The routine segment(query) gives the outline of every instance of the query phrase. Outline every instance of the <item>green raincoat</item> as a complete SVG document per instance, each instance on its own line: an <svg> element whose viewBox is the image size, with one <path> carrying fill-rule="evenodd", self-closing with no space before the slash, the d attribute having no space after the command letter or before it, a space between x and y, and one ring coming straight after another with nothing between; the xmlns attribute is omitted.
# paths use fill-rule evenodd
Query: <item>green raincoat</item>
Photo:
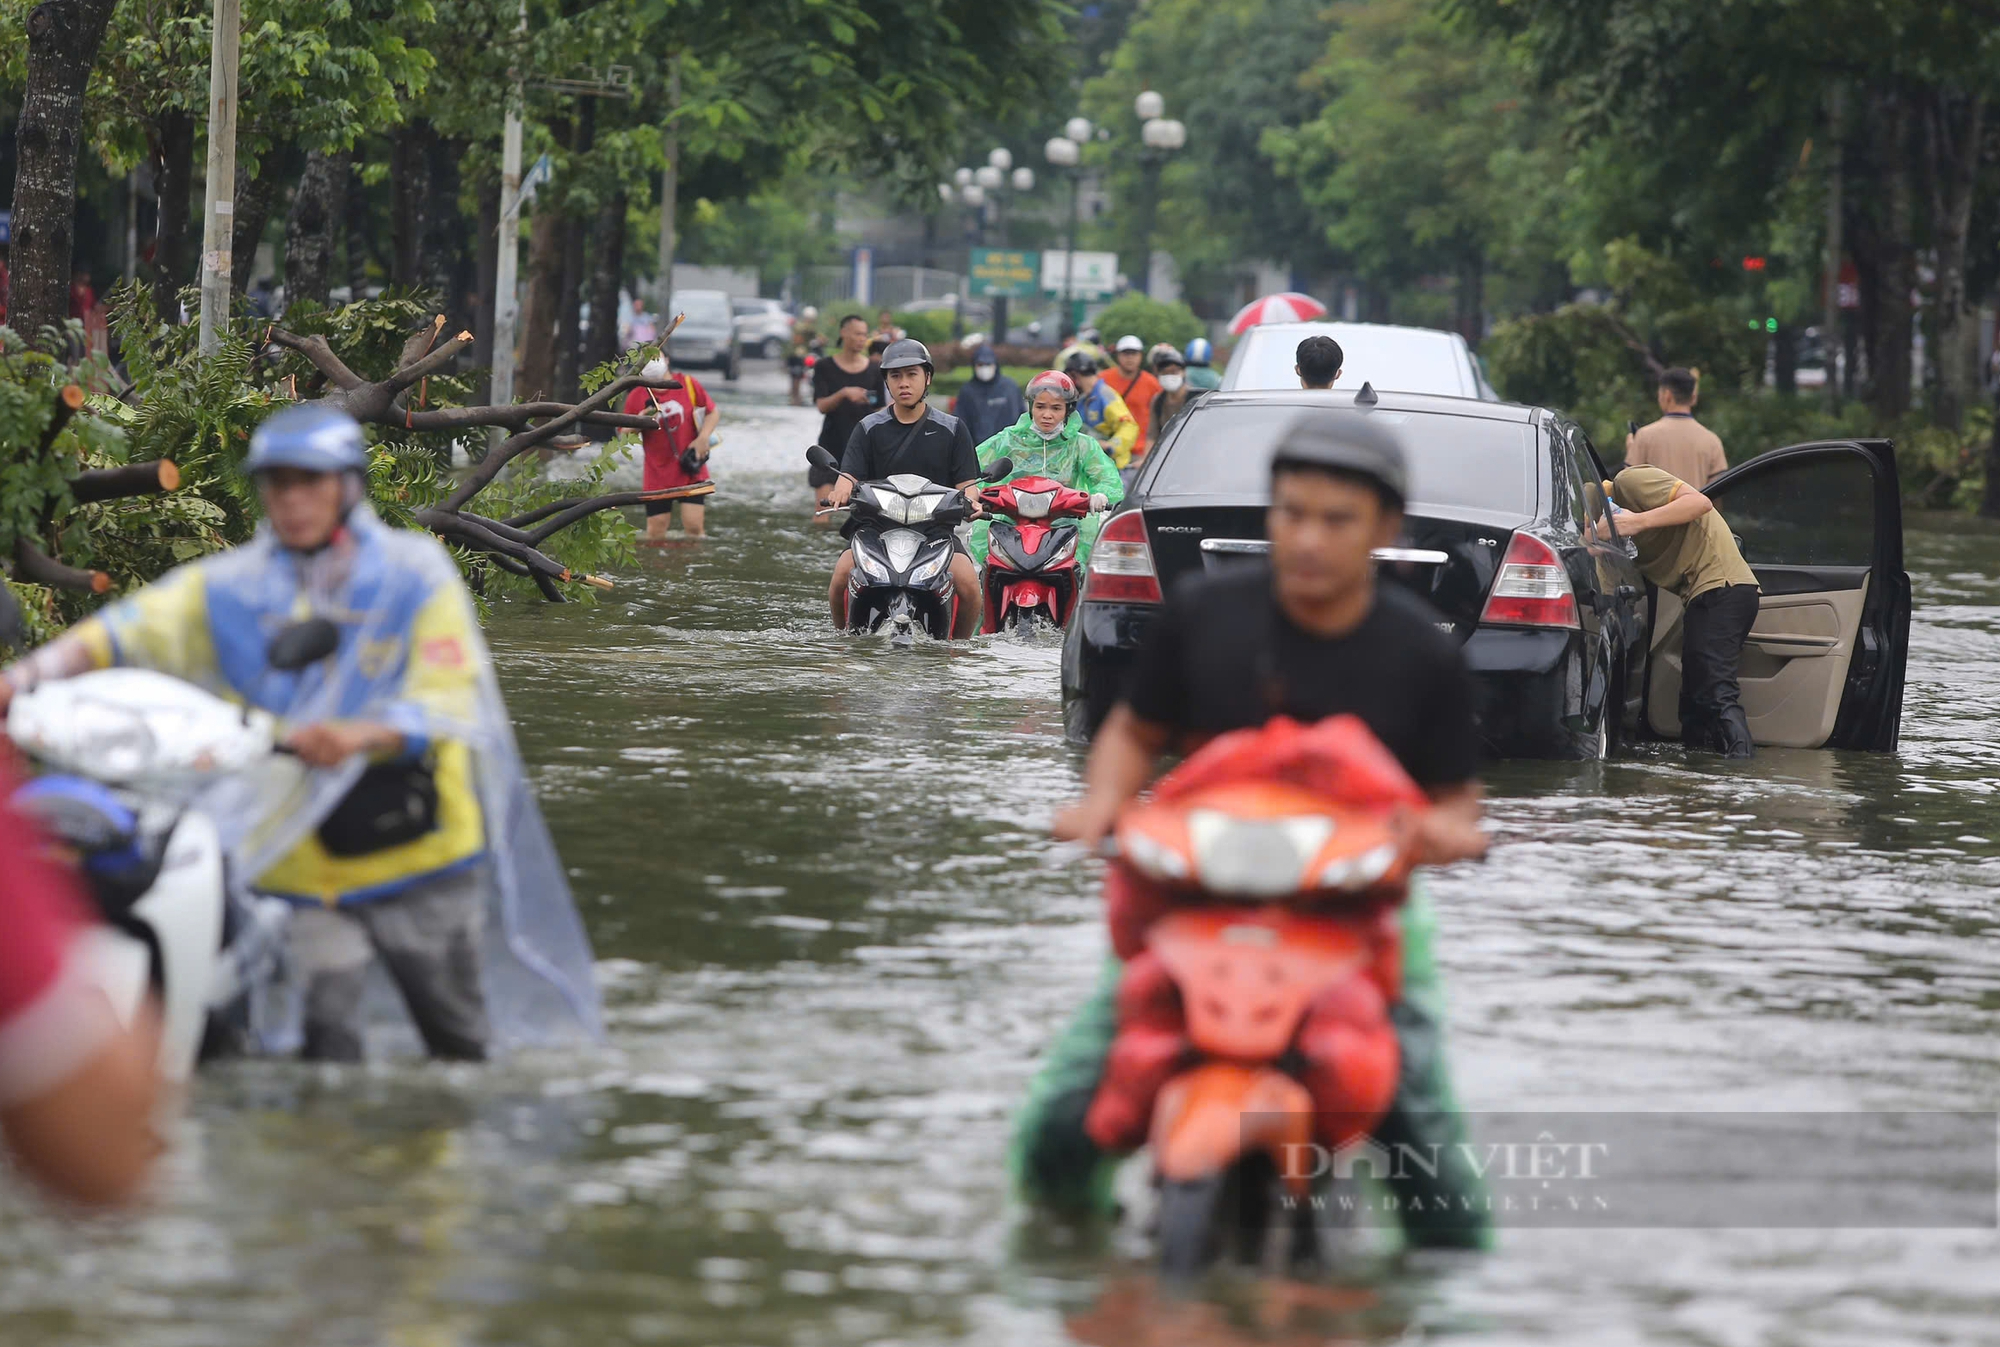
<svg viewBox="0 0 2000 1347"><path fill-rule="evenodd" d="M1030 476L1045 476L1081 491L1104 495L1113 506L1124 499L1124 485L1115 464L1099 442L1084 430L1080 417L1073 413L1056 437L1045 441L1032 424L1032 413L1026 413L1012 426L996 434L976 448L982 470L1004 456L1012 458L1013 470L1006 482ZM1078 566L1085 567L1105 515L1091 514L1079 520ZM987 561L989 521L981 518L971 528L967 543L976 563L983 567Z"/></svg>

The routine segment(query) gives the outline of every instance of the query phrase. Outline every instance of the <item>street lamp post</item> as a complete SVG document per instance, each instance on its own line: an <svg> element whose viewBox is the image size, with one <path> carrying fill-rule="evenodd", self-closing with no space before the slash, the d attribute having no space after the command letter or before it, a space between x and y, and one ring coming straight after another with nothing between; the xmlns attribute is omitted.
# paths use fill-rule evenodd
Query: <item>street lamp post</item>
<svg viewBox="0 0 2000 1347"><path fill-rule="evenodd" d="M1068 176L1071 183L1071 206L1069 226L1066 240L1063 296L1065 312L1069 314L1072 327L1080 329L1080 315L1075 312L1074 283L1074 260L1080 220L1081 147L1093 134L1094 128L1087 118L1076 116L1067 121L1062 136L1051 138L1044 147L1045 160Z"/></svg>
<svg viewBox="0 0 2000 1347"><path fill-rule="evenodd" d="M961 201L968 207L968 242L983 246L989 241L987 227L994 224L1000 247L1008 247L1006 193L1033 191L1036 176L1031 168L1014 166L1011 151L998 146L989 154L987 163L977 169L962 167L955 171L953 182L938 184L940 199L946 202ZM1002 342L1008 329L1008 296L997 295L993 296L992 323ZM986 208L990 201L992 209L990 220ZM969 289L970 275L961 291Z"/></svg>
<svg viewBox="0 0 2000 1347"><path fill-rule="evenodd" d="M1141 122L1141 146L1140 157L1144 178L1144 206L1139 234L1140 256L1136 273L1139 292L1150 295L1152 236L1156 225L1161 175L1165 160L1184 146L1187 132L1182 122L1165 118L1164 98L1156 91L1144 90L1135 98L1134 109Z"/></svg>

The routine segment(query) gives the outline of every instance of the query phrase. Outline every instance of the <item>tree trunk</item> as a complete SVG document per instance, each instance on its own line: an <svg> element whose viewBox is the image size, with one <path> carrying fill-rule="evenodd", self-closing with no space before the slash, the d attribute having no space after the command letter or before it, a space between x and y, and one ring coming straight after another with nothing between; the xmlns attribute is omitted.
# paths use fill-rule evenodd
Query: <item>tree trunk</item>
<svg viewBox="0 0 2000 1347"><path fill-rule="evenodd" d="M179 290L193 281L194 244L191 221L192 181L196 125L191 113L170 109L158 117L154 172L157 211L153 266L154 303L159 318L172 325L181 322Z"/></svg>
<svg viewBox="0 0 2000 1347"><path fill-rule="evenodd" d="M1926 163L1931 186L1932 230L1937 260L1934 328L1938 384L1928 402L1932 424L1957 429L1962 425L1966 410L1976 396L1976 316L1968 308L1967 255L1973 199L1979 172L1985 108L1982 96L1958 97L1936 89L1927 97L1924 111Z"/></svg>
<svg viewBox="0 0 2000 1347"><path fill-rule="evenodd" d="M366 185L362 180L359 160L350 156L348 174L341 208L343 233L346 245L346 282L352 300L364 299L368 281L369 241L374 237L369 200Z"/></svg>
<svg viewBox="0 0 2000 1347"><path fill-rule="evenodd" d="M1979 514L1983 517L1991 519L2000 519L2000 386L1996 386L1994 394L1994 417L1993 428L1988 448L1984 492Z"/></svg>
<svg viewBox="0 0 2000 1347"><path fill-rule="evenodd" d="M1882 99L1877 124L1881 140L1878 162L1885 187L1884 218L1878 240L1878 308L1873 335L1875 342L1869 353L1872 377L1871 404L1879 419L1891 423L1907 414L1912 404L1911 352L1915 324L1911 295L1916 281L1913 236L1914 191L1911 170L1909 101L1899 89Z"/></svg>
<svg viewBox="0 0 2000 1347"><path fill-rule="evenodd" d="M349 175L347 154L315 150L310 153L295 192L287 220L284 270L287 305L304 298L322 304L328 303L333 273L335 229L344 212Z"/></svg>
<svg viewBox="0 0 2000 1347"><path fill-rule="evenodd" d="M26 21L28 44L25 87L15 131L16 177L14 186L10 326L33 341L44 326L58 326L66 320L77 205L76 172L84 90L113 8L113 0L46 0L30 12Z"/></svg>
<svg viewBox="0 0 2000 1347"><path fill-rule="evenodd" d="M474 333L473 364L480 371L490 371L494 356L495 305L497 301L498 241L500 210L500 186L497 180L481 188L478 222L476 300L473 328ZM491 376L482 372L477 396L480 401L491 401Z"/></svg>
<svg viewBox="0 0 2000 1347"><path fill-rule="evenodd" d="M522 348L515 391L517 402L534 401L549 397L554 387L554 331L562 277L563 217L544 196L544 207L533 214L529 242L527 290L519 327Z"/></svg>
<svg viewBox="0 0 2000 1347"><path fill-rule="evenodd" d="M1773 337L1772 348L1773 375L1775 391L1786 396L1797 392L1797 365L1799 334L1798 329L1790 323L1782 323Z"/></svg>
<svg viewBox="0 0 2000 1347"><path fill-rule="evenodd" d="M1456 316L1459 330L1469 344L1476 348L1483 336L1484 316L1484 256L1478 249L1471 249L1463 256L1456 287Z"/></svg>
<svg viewBox="0 0 2000 1347"><path fill-rule="evenodd" d="M1828 87L1826 104L1827 122L1827 178L1825 212L1826 257L1823 281L1820 346L1826 370L1825 394L1830 412L1838 413L1842 399L1841 339L1844 326L1840 302L1840 280L1846 245L1843 237L1846 139L1845 86L1836 81Z"/></svg>
<svg viewBox="0 0 2000 1347"><path fill-rule="evenodd" d="M287 162L294 156L281 148L265 155L252 177L248 164L239 159L233 207L232 250L232 289L237 294L246 294L255 276L256 257L272 211L285 179Z"/></svg>
<svg viewBox="0 0 2000 1347"><path fill-rule="evenodd" d="M424 241L431 196L429 145L435 134L427 120L419 119L403 124L392 134L390 162L391 200L391 249L390 284L411 289L423 285Z"/></svg>
<svg viewBox="0 0 2000 1347"><path fill-rule="evenodd" d="M585 246L590 222L581 214L574 193L566 193L563 211L566 229L559 301L554 377L558 400L575 401L578 395L578 359L580 351L581 307L585 281ZM584 99L581 106L571 146L571 176L574 180L594 143L596 100Z"/></svg>
<svg viewBox="0 0 2000 1347"><path fill-rule="evenodd" d="M584 369L594 368L613 358L619 350L617 320L624 263L627 199L622 191L606 201L598 212L592 245L593 257L590 284L591 319L582 360Z"/></svg>
<svg viewBox="0 0 2000 1347"><path fill-rule="evenodd" d="M468 292L472 288L468 230L457 206L460 184L458 165L468 145L433 134L427 145L430 200L426 208L418 270L419 284L438 293L442 312L450 315L453 332L470 327L474 318L468 307Z"/></svg>

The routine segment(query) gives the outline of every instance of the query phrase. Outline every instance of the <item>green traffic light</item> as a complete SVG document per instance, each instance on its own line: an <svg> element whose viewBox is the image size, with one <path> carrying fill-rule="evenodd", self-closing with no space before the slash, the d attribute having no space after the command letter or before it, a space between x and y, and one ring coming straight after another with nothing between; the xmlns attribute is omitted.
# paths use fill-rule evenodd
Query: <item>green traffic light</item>
<svg viewBox="0 0 2000 1347"><path fill-rule="evenodd" d="M1765 325L1765 330L1770 333L1775 333L1778 329L1778 320L1774 317L1766 318Z"/></svg>

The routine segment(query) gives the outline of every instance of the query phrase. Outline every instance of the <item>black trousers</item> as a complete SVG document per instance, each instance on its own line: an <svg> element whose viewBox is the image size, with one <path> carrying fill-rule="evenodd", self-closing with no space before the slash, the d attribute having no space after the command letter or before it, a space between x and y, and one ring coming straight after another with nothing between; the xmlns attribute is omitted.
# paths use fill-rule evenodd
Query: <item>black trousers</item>
<svg viewBox="0 0 2000 1347"><path fill-rule="evenodd" d="M1683 673L1679 706L1684 745L1691 748L1715 750L1730 758L1750 758L1754 751L1745 713L1740 703L1739 671L1743 647L1758 612L1760 592L1755 585L1736 585L1708 591L1689 602L1684 620Z"/></svg>

